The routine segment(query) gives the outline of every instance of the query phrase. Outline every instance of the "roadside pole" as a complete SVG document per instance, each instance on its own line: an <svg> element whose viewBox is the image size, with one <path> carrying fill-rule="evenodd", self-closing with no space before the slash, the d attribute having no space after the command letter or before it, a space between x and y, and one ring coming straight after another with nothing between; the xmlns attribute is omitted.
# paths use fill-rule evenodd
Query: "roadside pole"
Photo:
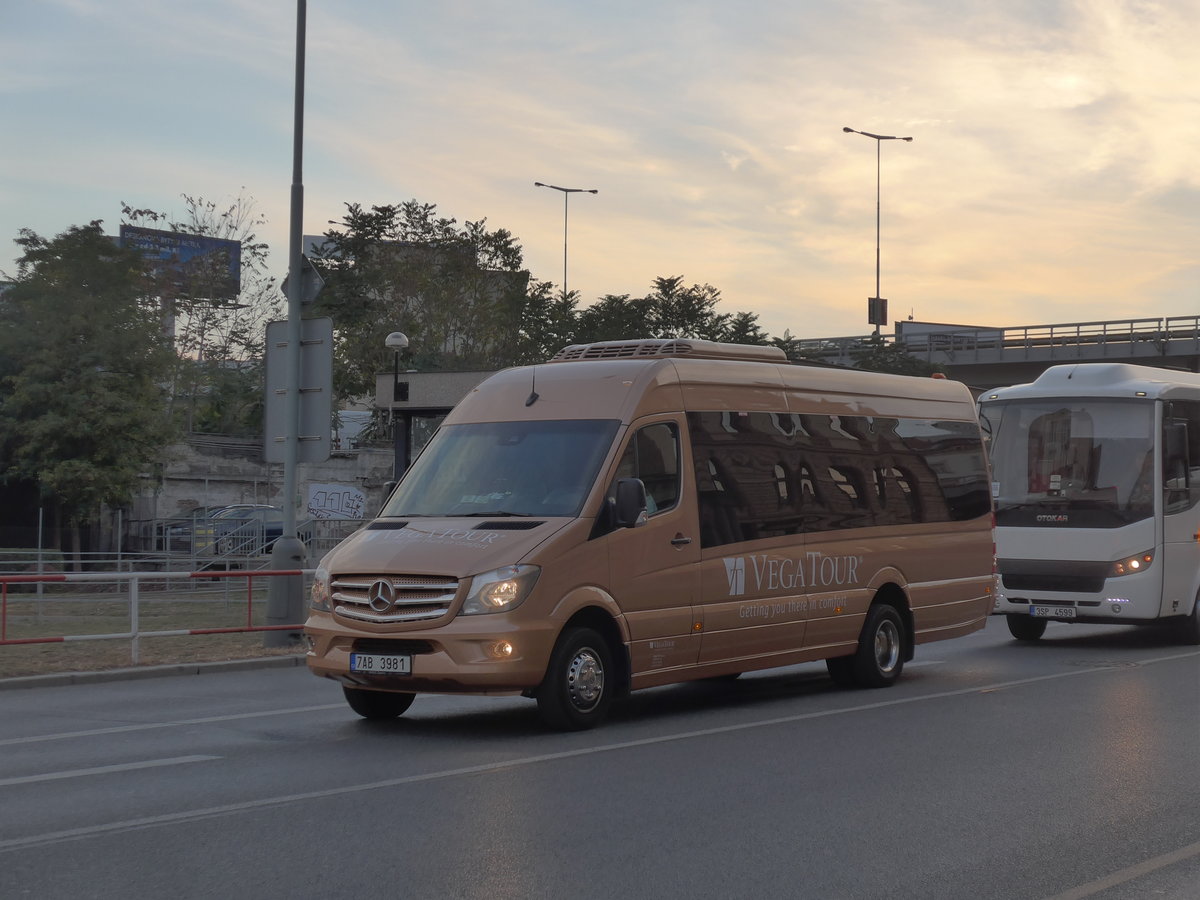
<svg viewBox="0 0 1200 900"><path fill-rule="evenodd" d="M282 536L274 543L271 555L271 567L276 570L306 569L306 550L297 533L297 475L300 413L300 376L302 292L302 251L303 195L302 168L306 0L297 0L293 160L290 213L287 350L286 434L284 444L284 485L281 505L284 517ZM304 618L304 583L302 575L272 578L268 594L267 624L299 624ZM264 642L265 647L287 647L299 642L300 632L273 631L265 633Z"/></svg>

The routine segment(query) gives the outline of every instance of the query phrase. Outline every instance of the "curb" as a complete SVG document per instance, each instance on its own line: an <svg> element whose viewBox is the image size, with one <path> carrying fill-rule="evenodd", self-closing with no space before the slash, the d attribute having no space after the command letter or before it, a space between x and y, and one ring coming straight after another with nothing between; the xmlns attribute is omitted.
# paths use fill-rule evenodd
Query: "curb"
<svg viewBox="0 0 1200 900"><path fill-rule="evenodd" d="M285 668L305 665L305 655L277 656L211 662L200 662L131 667L107 670L67 672L32 676L24 676L0 679L0 690L64 686L69 685L136 680L166 676L198 675L218 672L237 671L267 668Z"/></svg>

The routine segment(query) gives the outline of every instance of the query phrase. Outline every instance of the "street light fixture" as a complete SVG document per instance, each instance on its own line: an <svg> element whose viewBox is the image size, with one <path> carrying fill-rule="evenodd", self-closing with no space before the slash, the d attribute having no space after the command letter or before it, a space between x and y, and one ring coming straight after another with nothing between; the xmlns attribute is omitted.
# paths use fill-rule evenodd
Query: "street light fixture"
<svg viewBox="0 0 1200 900"><path fill-rule="evenodd" d="M868 313L868 322L875 325L875 334L879 336L881 324L886 324L887 319L886 302L880 295L880 147L882 142L886 140L899 140L911 143L913 139L911 136L901 137L875 134L843 126L843 132L860 134L875 140L877 149L877 211L876 268L876 286L875 297L869 298Z"/></svg>
<svg viewBox="0 0 1200 900"><path fill-rule="evenodd" d="M566 298L568 294L567 287L567 219L568 211L567 207L569 195L573 193L583 193L598 194L598 189L567 188L535 181L534 186L548 188L562 192L564 197L564 252L563 297Z"/></svg>

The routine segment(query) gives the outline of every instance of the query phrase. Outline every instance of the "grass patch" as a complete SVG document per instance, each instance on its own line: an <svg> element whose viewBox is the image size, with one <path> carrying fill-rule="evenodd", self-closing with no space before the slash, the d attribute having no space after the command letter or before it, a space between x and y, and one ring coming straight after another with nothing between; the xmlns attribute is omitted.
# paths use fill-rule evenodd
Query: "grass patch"
<svg viewBox="0 0 1200 900"><path fill-rule="evenodd" d="M83 596L77 593L32 599L26 594L7 598L3 633L8 640L60 636L123 634L131 631L129 599L100 595ZM233 628L266 624L267 594L265 586L248 597L244 589L231 594L218 589L204 595L193 591L143 596L138 603L138 633L216 628ZM133 640L129 638L100 639L0 646L0 678L79 671L93 671L133 666ZM264 647L264 641L278 638L272 631L222 634L139 637L137 649L137 665L220 661L284 655L298 655L303 651L298 647Z"/></svg>

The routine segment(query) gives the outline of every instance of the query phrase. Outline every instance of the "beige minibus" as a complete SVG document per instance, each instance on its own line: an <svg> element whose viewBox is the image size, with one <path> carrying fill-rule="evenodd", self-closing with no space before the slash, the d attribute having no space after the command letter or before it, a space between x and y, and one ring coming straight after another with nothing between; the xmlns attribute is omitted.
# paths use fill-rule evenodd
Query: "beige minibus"
<svg viewBox="0 0 1200 900"><path fill-rule="evenodd" d="M350 708L367 719L398 717L419 693L519 694L536 699L541 717L551 727L580 730L600 723L614 698L636 689L820 660L838 685L889 686L920 643L962 636L983 627L993 605L994 552L988 471L973 398L960 382L790 364L780 349L676 339L572 345L545 364L504 370L483 381L454 408L373 521L331 550L317 568L305 632L310 670L341 683Z"/></svg>

